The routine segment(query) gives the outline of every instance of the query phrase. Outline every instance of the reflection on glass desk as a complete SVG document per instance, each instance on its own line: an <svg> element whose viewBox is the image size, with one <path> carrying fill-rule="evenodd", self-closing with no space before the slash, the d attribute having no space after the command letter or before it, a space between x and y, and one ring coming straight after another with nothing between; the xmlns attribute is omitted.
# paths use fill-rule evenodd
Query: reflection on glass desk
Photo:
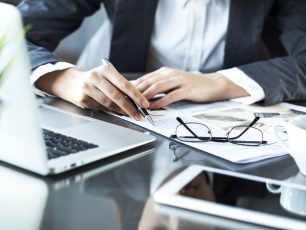
<svg viewBox="0 0 306 230"><path fill-rule="evenodd" d="M198 212L227 218L257 224L263 226L269 226L279 229L298 229L302 230L306 229L306 222L305 203L303 199L306 197L306 177L300 174L285 181L278 181L249 175L197 165L194 165L177 172L159 189L154 194L154 200L159 203Z"/></svg>
<svg viewBox="0 0 306 230"><path fill-rule="evenodd" d="M124 191L116 187L119 180L116 179L116 173L111 170L132 162L137 159L150 154L155 150L149 145L137 148L132 151L123 152L124 156L105 162L95 163L87 167L64 174L56 176L44 177L36 175L30 173L6 164L0 164L0 181L2 182L0 200L0 223L1 229L27 229L31 230L36 229L94 229L102 227L102 229L120 229L121 222L118 215L117 211L121 211L114 206L116 201L113 196L117 193L124 197ZM90 182L95 177L98 181L96 187L92 187ZM102 192L98 196L90 193L97 190ZM141 198L146 199L147 194ZM124 174L129 175L125 170ZM112 228L117 225L119 228ZM105 176L105 180L101 179Z"/></svg>
<svg viewBox="0 0 306 230"><path fill-rule="evenodd" d="M202 214L189 213L182 216L179 209L160 210L156 209L150 210L151 196L170 173L174 172L179 168L194 164L198 164L240 172L274 180L284 180L298 173L296 165L290 157L275 158L250 164L237 165L207 154L179 144L161 136L153 133L157 138L156 142L95 163L61 175L43 178L1 163L0 168L1 189L0 198L0 226L8 226L3 229L117 229L147 229L142 224L155 218L157 223L172 219L183 223L183 229L188 229L188 222L201 229L214 229L219 227L223 229L261 229L256 226L242 223L238 221L230 221L226 219ZM105 113L80 109L64 101L57 99L47 98L46 103L61 109L92 117L141 131L147 131L142 128ZM192 157L187 158L175 155L178 148L186 150ZM154 214L146 215L148 210ZM271 205L267 201L266 205Z"/></svg>
<svg viewBox="0 0 306 230"><path fill-rule="evenodd" d="M305 221L306 219L306 176L300 173L297 174L292 176L283 181L283 184L279 185L276 185L268 181L267 180L266 186L269 191L273 194L280 194L280 203L284 210L288 212L304 218Z"/></svg>

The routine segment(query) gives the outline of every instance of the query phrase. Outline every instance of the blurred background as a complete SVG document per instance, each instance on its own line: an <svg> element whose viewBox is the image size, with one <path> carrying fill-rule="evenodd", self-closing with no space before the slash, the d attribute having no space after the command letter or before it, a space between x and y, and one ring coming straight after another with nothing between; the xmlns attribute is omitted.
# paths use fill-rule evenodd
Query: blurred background
<svg viewBox="0 0 306 230"><path fill-rule="evenodd" d="M61 42L55 53L63 59L71 63L75 63L83 49L91 37L97 30L101 25L101 23L106 15L105 10L102 6L101 9L93 15L89 17L85 20L80 28L74 33L69 36ZM259 59L268 59L272 57L275 57L287 55L284 48L279 39L280 32L276 26L276 21L273 16L268 18L267 22L264 28L263 37L262 47L263 52L258 54ZM3 2L11 4L16 5L22 1L20 0L0 0L0 2Z"/></svg>
<svg viewBox="0 0 306 230"><path fill-rule="evenodd" d="M80 28L74 33L69 36L61 42L59 46L55 52L56 54L65 60L71 63L75 63L83 49L91 37L95 32L101 25L101 23L105 17L106 16L104 8L102 6L101 10L100 10L93 15L89 17L85 20ZM19 4L22 0L0 0L0 2L8 3L11 4L15 5Z"/></svg>

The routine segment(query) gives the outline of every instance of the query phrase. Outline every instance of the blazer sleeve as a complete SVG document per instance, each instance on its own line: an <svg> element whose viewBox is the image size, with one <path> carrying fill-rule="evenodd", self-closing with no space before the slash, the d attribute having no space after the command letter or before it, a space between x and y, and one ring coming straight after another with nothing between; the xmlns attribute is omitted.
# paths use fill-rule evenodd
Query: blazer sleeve
<svg viewBox="0 0 306 230"><path fill-rule="evenodd" d="M55 63L61 60L52 53L62 39L79 28L84 18L92 14L98 10L103 0L24 0L18 7L22 15L23 19L25 25L29 25L32 27L26 36L27 42L31 63L32 69L33 70L42 65L49 63Z"/></svg>
<svg viewBox="0 0 306 230"><path fill-rule="evenodd" d="M265 98L263 102L266 105L270 105L284 101L302 100L306 100L306 20L306 0L278 0L280 1L275 1L274 12L278 27L281 33L280 39L287 52L288 56L280 57L261 62L257 62L237 67L247 74L251 78L257 82L263 89L265 93Z"/></svg>

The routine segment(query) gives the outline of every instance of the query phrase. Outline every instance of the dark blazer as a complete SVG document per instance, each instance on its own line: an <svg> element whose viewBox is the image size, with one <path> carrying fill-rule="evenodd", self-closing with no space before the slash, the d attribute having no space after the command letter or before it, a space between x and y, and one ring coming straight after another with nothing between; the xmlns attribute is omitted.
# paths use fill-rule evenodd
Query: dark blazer
<svg viewBox="0 0 306 230"><path fill-rule="evenodd" d="M226 42L224 62L223 68L237 67L243 71L263 88L266 97L263 102L267 105L285 101L306 99L306 0L231 0L229 21ZM111 45L110 59L120 72L144 72L147 59L156 8L158 0L34 0L24 0L19 6L25 23L33 25L31 31L27 34L28 44L33 69L47 63L53 63L61 61L51 53L62 39L77 29L85 17L91 15L100 8L101 2L105 5L108 15L113 24L113 31ZM258 61L262 45L263 29L268 17L274 19L280 40L287 53L285 56L276 57L266 60Z"/></svg>

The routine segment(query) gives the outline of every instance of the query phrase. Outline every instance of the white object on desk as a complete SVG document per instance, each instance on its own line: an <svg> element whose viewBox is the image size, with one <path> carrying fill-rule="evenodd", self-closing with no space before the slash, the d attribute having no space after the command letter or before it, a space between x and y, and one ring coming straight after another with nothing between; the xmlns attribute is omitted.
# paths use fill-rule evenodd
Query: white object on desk
<svg viewBox="0 0 306 230"><path fill-rule="evenodd" d="M214 178L225 178L217 185L221 186L224 181L233 181L243 183L247 186L247 181L254 185L255 182L257 186L260 186L260 191L262 192L267 180L268 179L255 176L243 174L235 172L218 169L197 165L192 165L165 183L153 196L154 200L158 203L194 211L228 218L267 226L271 226L278 229L295 229L302 230L306 229L306 224L303 218L289 215L283 212L279 212L270 208L262 209L255 207L251 205L247 206L239 207L239 202L234 204L218 202L215 197L207 196L210 189L213 195L215 193L214 187L217 192L219 187L215 187L216 181ZM281 182L274 180L269 180L277 185L281 184ZM186 190L190 189L190 193L182 193L183 188ZM203 175L207 175L210 176L210 180L204 179ZM301 185L301 190L306 193L306 187ZM267 196L263 196L262 200L264 203ZM224 192L226 196L229 191L225 190ZM207 181L203 183L203 179Z"/></svg>
<svg viewBox="0 0 306 230"><path fill-rule="evenodd" d="M284 149L290 153L290 154L294 159L300 171L303 175L306 175L306 140L306 115L302 116L296 117L292 119L287 123L281 122L283 123L278 123L274 124L273 128L274 134L277 138L279 142L284 148ZM280 136L280 133L278 129L280 127L285 127L285 129L288 135L285 140ZM287 138L289 143L287 145Z"/></svg>
<svg viewBox="0 0 306 230"><path fill-rule="evenodd" d="M30 65L25 46L25 41L22 35L22 28L21 17L18 10L14 7L6 4L0 4L0 20L1 28L7 28L1 32L7 33L7 41L9 42L4 51L2 61L10 55L14 55L13 63L6 73L6 78L0 90L4 105L1 115L0 122L0 160L13 165L44 175L60 173L122 152L151 142L155 140L153 136L106 122L48 107L44 105L37 109L37 104L30 81ZM49 130L55 132L57 137L53 136L48 147L56 154L48 157L46 143L43 138L41 127ZM74 142L74 146L67 144L63 147L64 141L61 142L62 146L53 146L62 139L66 139L66 143Z"/></svg>
<svg viewBox="0 0 306 230"><path fill-rule="evenodd" d="M306 215L306 191L304 190L289 186L276 186L272 183L266 182L266 186L269 191L274 194L280 194L280 203L283 208L288 211L295 214L300 215L305 217ZM297 174L285 180L287 183L296 184L302 186L306 186L306 176L300 173Z"/></svg>

